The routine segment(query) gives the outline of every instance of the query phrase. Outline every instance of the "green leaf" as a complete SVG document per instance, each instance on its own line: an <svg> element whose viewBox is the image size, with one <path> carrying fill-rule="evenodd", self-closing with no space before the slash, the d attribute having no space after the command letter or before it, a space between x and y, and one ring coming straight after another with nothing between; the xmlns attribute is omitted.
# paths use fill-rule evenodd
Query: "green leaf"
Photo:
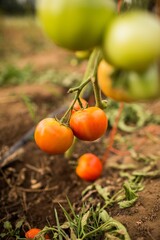
<svg viewBox="0 0 160 240"><path fill-rule="evenodd" d="M135 199L130 200L122 201L118 203L118 204L121 209L130 207L136 202L138 197L133 198Z"/></svg>
<svg viewBox="0 0 160 240"><path fill-rule="evenodd" d="M11 223L9 221L5 221L3 225L4 228L8 230L12 230L13 229Z"/></svg>
<svg viewBox="0 0 160 240"><path fill-rule="evenodd" d="M57 226L58 231L59 235L58 239L59 237L59 240L63 240L62 236L61 235L61 228L59 222L58 214L56 209L54 209L55 215Z"/></svg>
<svg viewBox="0 0 160 240"><path fill-rule="evenodd" d="M20 229L22 226L24 222L24 219L19 219L21 220L18 220L15 226L16 229Z"/></svg>
<svg viewBox="0 0 160 240"><path fill-rule="evenodd" d="M68 222L64 222L60 227L63 229L67 229L70 228L70 223Z"/></svg>
<svg viewBox="0 0 160 240"><path fill-rule="evenodd" d="M99 184L95 184L95 187L99 195L106 201L107 201L111 198L109 198L110 194L107 190L106 188L102 188Z"/></svg>
<svg viewBox="0 0 160 240"><path fill-rule="evenodd" d="M83 227L87 225L87 221L90 215L90 211L88 211L82 216L81 223L81 227L83 228L85 228Z"/></svg>
<svg viewBox="0 0 160 240"><path fill-rule="evenodd" d="M0 237L2 237L2 238L8 235L8 233L2 233L1 232Z"/></svg>
<svg viewBox="0 0 160 240"><path fill-rule="evenodd" d="M100 217L103 222L106 223L108 220L109 222L110 217L106 210L102 210L99 214Z"/></svg>
<svg viewBox="0 0 160 240"><path fill-rule="evenodd" d="M71 227L70 232L71 240L77 240L77 238L72 228Z"/></svg>
<svg viewBox="0 0 160 240"><path fill-rule="evenodd" d="M125 191L125 195L127 200L132 200L136 198L137 198L137 196L135 192L131 187L130 183L129 182L125 182L123 186Z"/></svg>

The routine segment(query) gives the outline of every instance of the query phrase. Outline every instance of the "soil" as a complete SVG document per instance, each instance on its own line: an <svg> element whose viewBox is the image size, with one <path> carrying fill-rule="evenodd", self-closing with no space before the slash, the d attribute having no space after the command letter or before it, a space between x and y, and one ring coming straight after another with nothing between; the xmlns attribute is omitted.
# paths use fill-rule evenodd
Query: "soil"
<svg viewBox="0 0 160 240"><path fill-rule="evenodd" d="M83 196L80 194L92 183L83 181L76 176L75 171L75 165L79 156L87 152L91 152L103 159L109 140L109 133L111 129L110 127L105 136L99 140L90 143L81 141L78 142L75 148L71 159L66 159L63 155L51 156L46 154L39 150L31 135L31 139L8 158L9 161L7 165L0 169L0 184L1 188L0 195L0 233L4 231L3 224L7 220L11 222L14 227L18 220L25 219L21 233L21 237L24 237L24 232L31 227L35 227L42 228L47 225L55 225L54 209L57 209L60 222L63 223L65 219L59 204L60 204L68 210L67 196L77 211L81 208L82 203L84 200L92 205L100 204L104 204L103 198L96 192ZM57 110L71 100L65 88L52 84L45 83L45 84L22 85L13 87L4 87L0 89L0 157L3 157L6 152L31 129L35 126L36 122L54 112L57 116ZM111 151L105 163L102 175L95 183L99 184L104 187L111 187L114 191L120 189L124 180L120 175L120 166L129 166L135 162L131 156L127 154L128 149L132 147L137 154L147 157L158 158L156 165L157 169L160 169L160 125L149 124L131 134L127 134L118 130L115 139L114 146L119 151ZM146 177L144 181L144 189L138 193L138 198L134 205L130 208L122 209L116 204L107 208L108 213L114 218L121 222L126 228L132 240L160 240L160 177L151 177ZM15 34L19 41L12 41L16 52L21 50L21 58L12 61L19 66L24 66L31 61L36 70L53 67L59 69L63 66L68 73L75 71L84 72L85 63L78 66L71 66L65 58L70 58L73 54L64 52L55 46L43 49L41 57L39 51L33 54L34 48L31 49L24 46L24 39L20 45L22 35L27 33L25 31L17 32L7 28L4 31L7 36L12 36ZM148 104L147 108L154 114L160 114L160 101ZM136 169L139 170L143 168L143 164L136 161ZM12 237L4 237L4 239L16 239ZM23 96L27 96L31 104L28 105L28 100ZM33 40L31 35L28 41ZM43 45L43 41L38 44ZM126 170L127 173L132 170Z"/></svg>
<svg viewBox="0 0 160 240"><path fill-rule="evenodd" d="M1 191L0 199L1 205L0 209L1 215L1 230L2 232L4 220L9 220L13 225L20 219L25 218L25 226L42 228L49 223L52 225L55 224L54 213L54 208L58 209L59 218L62 223L65 219L59 206L59 202L68 210L66 195L74 205L81 202L81 193L90 183L81 180L75 175L74 167L63 155L55 156L49 156L38 149L34 141L31 140L11 157L12 161L2 169L0 177ZM50 91L51 85L33 85L29 86L22 86L0 89L1 116L0 121L0 137L1 155L2 155L29 130L35 125L24 102L21 97L23 93L27 94L36 106L36 114L40 118L62 106L64 89L54 86L52 90L57 92L56 96ZM139 197L135 205L130 208L120 210L118 206L111 207L107 209L111 215L125 225L132 239L143 239L147 240L152 239L160 240L160 196L159 192L160 188L160 183L159 178L146 179L144 190L138 193ZM149 125L132 134L126 136L119 132L120 137L135 147L136 151L146 155L150 154L160 156L160 151L159 147L160 141L160 127L155 125ZM128 156L121 156L111 153L106 164L101 178L97 182L102 184L116 186L119 180L118 171L111 168L111 164L121 161L121 164L130 162L131 158ZM84 153L91 152L102 157L105 151L106 142L108 138L107 136L93 143L79 141L76 146L72 159L76 163L77 157ZM156 103L153 106L157 114L160 104ZM95 201L103 202L98 196ZM124 143L120 147L124 150Z"/></svg>

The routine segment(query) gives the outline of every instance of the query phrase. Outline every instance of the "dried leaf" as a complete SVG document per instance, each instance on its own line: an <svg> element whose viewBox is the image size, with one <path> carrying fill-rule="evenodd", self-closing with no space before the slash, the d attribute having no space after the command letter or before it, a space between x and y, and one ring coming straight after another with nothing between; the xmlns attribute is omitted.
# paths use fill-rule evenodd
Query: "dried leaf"
<svg viewBox="0 0 160 240"><path fill-rule="evenodd" d="M85 225L87 225L87 221L90 215L90 211L87 211L83 216L81 222L82 229Z"/></svg>

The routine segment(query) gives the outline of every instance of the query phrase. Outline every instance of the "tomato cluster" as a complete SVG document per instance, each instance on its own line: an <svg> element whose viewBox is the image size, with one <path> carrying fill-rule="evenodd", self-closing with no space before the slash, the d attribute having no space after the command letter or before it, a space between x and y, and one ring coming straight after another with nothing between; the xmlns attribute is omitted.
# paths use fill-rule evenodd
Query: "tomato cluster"
<svg viewBox="0 0 160 240"><path fill-rule="evenodd" d="M131 102L148 100L160 97L160 79L158 65L158 61L160 58L160 21L154 14L144 10L129 9L129 11L121 13L116 13L120 8L120 0L117 9L114 0L37 0L37 16L42 27L48 36L52 39L54 43L63 48L74 51L78 54L89 54L95 47L101 49L102 55L101 61L97 62L97 74L94 74L94 78L98 81L98 86L106 96L114 99L117 101ZM98 107L88 107L88 103L84 100L80 99L78 94L78 99L71 110L68 125L64 125L63 122L51 118L47 118L41 121L37 126L35 132L35 140L40 149L50 154L59 154L63 153L69 149L73 142L74 136L81 140L88 141L93 141L101 137L105 132L108 125L108 121L106 115L103 110ZM102 168L101 161L91 153L87 153L79 158L76 170L77 175L85 180L91 181L96 179L101 174Z"/></svg>
<svg viewBox="0 0 160 240"><path fill-rule="evenodd" d="M49 154L59 154L63 153L68 150L71 146L73 142L74 136L75 136L79 139L86 141L93 141L101 137L106 131L108 124L108 120L106 115L103 110L97 107L87 107L89 103L82 98L80 98L81 105L77 100L71 110L71 115L70 119L69 126L64 125L59 121L53 118L46 118L39 122L36 127L34 135L35 141L39 148L45 152ZM76 172L78 176L85 180L90 181L94 180L100 176L102 169L102 163L97 157L92 154L86 154L79 159L77 169L76 167Z"/></svg>
<svg viewBox="0 0 160 240"><path fill-rule="evenodd" d="M51 0L37 0L37 15L40 23L47 34L55 43L63 48L76 51L89 51L98 45L102 50L104 58L109 67L106 67L106 71L100 64L98 76L100 88L107 96L119 101L124 101L128 102L151 99L160 95L160 82L158 74L157 61L160 57L160 21L154 14L144 10L131 10L123 13L117 14L117 9L114 1L110 0ZM115 73L120 72L120 74Z"/></svg>
<svg viewBox="0 0 160 240"><path fill-rule="evenodd" d="M103 110L97 107L90 107L86 108L78 109L81 107L76 102L73 108L72 114L70 120L69 127L63 124L57 120L53 118L46 118L39 122L36 127L34 137L37 144L41 150L50 154L59 154L63 153L68 150L71 146L73 142L74 136L82 140L87 141L93 141L101 137L105 132L107 128L108 124L108 120L106 115ZM83 100L84 105L88 103L84 100Z"/></svg>

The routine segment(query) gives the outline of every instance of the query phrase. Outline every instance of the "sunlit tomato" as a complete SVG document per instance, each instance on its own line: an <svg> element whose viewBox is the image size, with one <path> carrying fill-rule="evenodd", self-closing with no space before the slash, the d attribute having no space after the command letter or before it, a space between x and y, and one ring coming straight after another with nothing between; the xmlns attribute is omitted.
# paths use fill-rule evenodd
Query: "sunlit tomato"
<svg viewBox="0 0 160 240"><path fill-rule="evenodd" d="M91 181L95 180L99 177L100 177L102 170L102 163L100 159L95 155L90 153L87 153L83 155L78 159L78 165L76 169L76 174L81 178L87 181Z"/></svg>
<svg viewBox="0 0 160 240"><path fill-rule="evenodd" d="M31 229L25 233L25 237L28 239L33 239L37 236L36 235L42 230L37 228L33 228ZM45 238L45 239L49 239L49 237L46 233Z"/></svg>
<svg viewBox="0 0 160 240"><path fill-rule="evenodd" d="M103 49L106 60L110 62L113 65L119 68L131 70L143 70L147 68L151 64L157 60L160 56L160 20L154 15L145 11L136 10L132 11L121 14L115 19L112 22L110 26L106 31L104 36Z"/></svg>
<svg viewBox="0 0 160 240"><path fill-rule="evenodd" d="M117 79L113 80L111 76L114 72L115 70L113 66L109 65L106 61L102 60L99 65L97 73L99 86L104 94L105 95L117 101L132 102L133 100L128 91L126 91L122 84L119 84L119 82L116 86Z"/></svg>
<svg viewBox="0 0 160 240"><path fill-rule="evenodd" d="M117 101L131 102L138 101L143 101L152 99L160 97L160 79L158 71L158 66L155 64L151 65L147 70L141 72L131 71L120 71L119 74L118 74L114 76L116 69L103 60L99 64L97 73L98 77L98 82L101 89L104 94L109 97Z"/></svg>
<svg viewBox="0 0 160 240"><path fill-rule="evenodd" d="M72 128L74 135L78 138L82 140L89 141L93 141L101 137L105 132L107 128L108 124L108 120L104 111L97 107L88 107L90 108L83 109L78 111L73 114L72 115L70 119L70 127Z"/></svg>
<svg viewBox="0 0 160 240"><path fill-rule="evenodd" d="M71 145L72 145L73 139L74 138L72 130L68 127L62 124L55 119L53 118L46 118L44 119L38 123L37 127L36 127L34 136L36 143L39 147L42 150L50 154L59 154L63 153L67 150L68 150Z"/></svg>
<svg viewBox="0 0 160 240"><path fill-rule="evenodd" d="M110 22L113 17L115 16L116 8L114 1L110 0L66 0L37 0L37 14L39 21L42 26L44 30L53 41L58 45L64 48L72 50L84 50L92 48L100 44L102 37L104 29Z"/></svg>
<svg viewBox="0 0 160 240"><path fill-rule="evenodd" d="M73 114L74 112L80 110L81 108L79 101L77 100L74 105L72 111ZM86 108L88 105L88 103L85 99L81 98L80 99L81 103L83 108Z"/></svg>

